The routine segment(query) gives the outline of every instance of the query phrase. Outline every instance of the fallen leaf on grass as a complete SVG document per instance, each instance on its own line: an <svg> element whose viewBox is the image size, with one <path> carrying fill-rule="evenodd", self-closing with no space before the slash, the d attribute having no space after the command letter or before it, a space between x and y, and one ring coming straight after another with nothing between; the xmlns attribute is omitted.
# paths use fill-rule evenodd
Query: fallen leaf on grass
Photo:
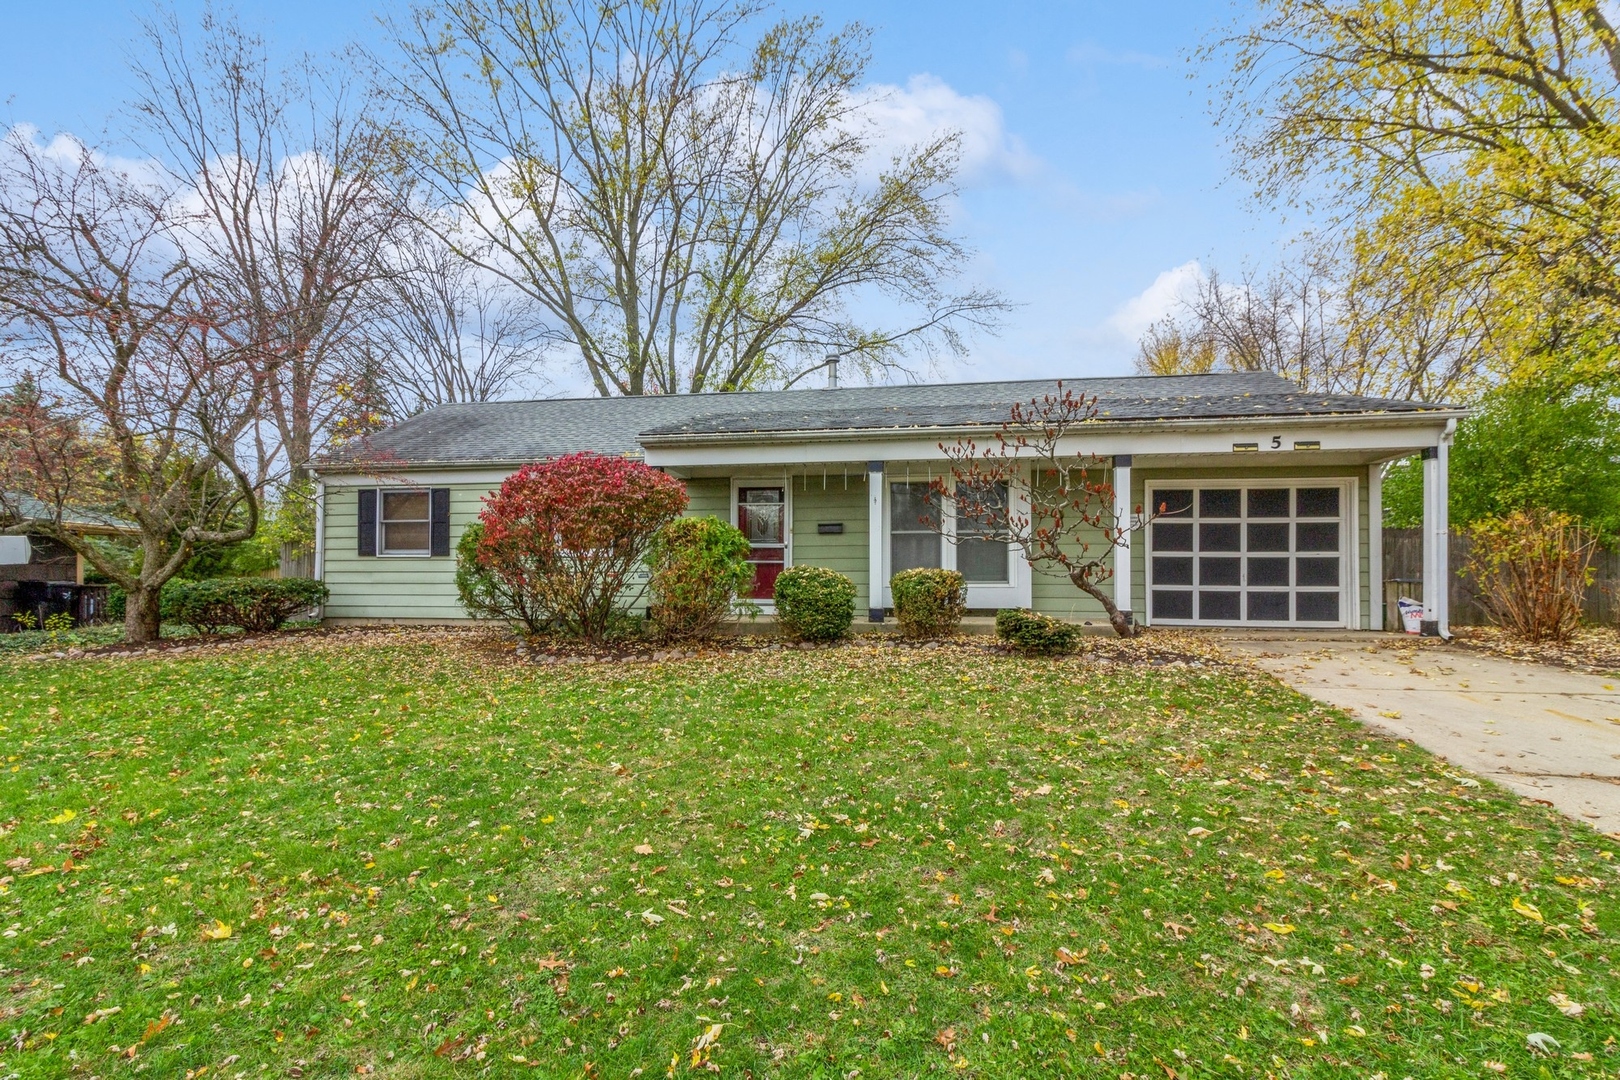
<svg viewBox="0 0 1620 1080"><path fill-rule="evenodd" d="M1291 924L1284 924L1272 922L1267 922L1262 924L1264 928L1276 934L1285 935L1295 931L1296 927Z"/></svg>
<svg viewBox="0 0 1620 1080"><path fill-rule="evenodd" d="M228 924L216 919L215 926L201 930L203 938L210 940L224 940L230 938L233 933L233 928Z"/></svg>
<svg viewBox="0 0 1620 1080"><path fill-rule="evenodd" d="M47 820L49 824L58 825L67 823L75 819L77 815L72 809L67 809Z"/></svg>
<svg viewBox="0 0 1620 1080"><path fill-rule="evenodd" d="M637 855L648 856L654 854L654 850L651 845L643 843L635 846L632 851Z"/></svg>
<svg viewBox="0 0 1620 1080"><path fill-rule="evenodd" d="M1512 900L1512 910L1523 917L1539 923L1544 922L1544 917L1536 906L1517 897Z"/></svg>
<svg viewBox="0 0 1620 1080"><path fill-rule="evenodd" d="M1585 1011L1584 1006L1572 1000L1564 992L1556 992L1549 995L1547 1000L1564 1015L1571 1018L1579 1018Z"/></svg>
<svg viewBox="0 0 1620 1080"><path fill-rule="evenodd" d="M83 1023L89 1025L122 1012L121 1006L113 1006L108 1008L94 1010L85 1016Z"/></svg>
<svg viewBox="0 0 1620 1080"><path fill-rule="evenodd" d="M1194 837L1200 837L1213 835L1213 831L1202 826L1198 826L1188 830L1187 835Z"/></svg>

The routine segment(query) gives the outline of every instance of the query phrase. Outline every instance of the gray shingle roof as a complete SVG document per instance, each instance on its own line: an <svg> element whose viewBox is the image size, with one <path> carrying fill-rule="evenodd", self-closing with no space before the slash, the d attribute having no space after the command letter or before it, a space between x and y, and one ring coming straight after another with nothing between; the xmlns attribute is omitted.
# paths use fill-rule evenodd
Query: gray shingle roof
<svg viewBox="0 0 1620 1080"><path fill-rule="evenodd" d="M66 529L90 532L112 532L133 533L140 531L136 524L99 511L65 506L62 516L62 524ZM18 494L0 498L0 503L15 508L18 519L56 520L55 507L29 496ZM6 515L0 512L0 524L6 524Z"/></svg>
<svg viewBox="0 0 1620 1080"><path fill-rule="evenodd" d="M327 468L366 463L474 465L519 463L585 450L609 454L637 454L641 437L764 434L792 431L880 431L965 426L992 426L1005 420L1012 404L1040 397L1057 389L1056 379L644 397L553 399L440 406L333 454L325 463ZM1064 388L1098 398L1099 420L1164 420L1414 412L1447 408L1408 401L1304 393L1286 379L1272 373L1223 373L1198 375L1063 380Z"/></svg>

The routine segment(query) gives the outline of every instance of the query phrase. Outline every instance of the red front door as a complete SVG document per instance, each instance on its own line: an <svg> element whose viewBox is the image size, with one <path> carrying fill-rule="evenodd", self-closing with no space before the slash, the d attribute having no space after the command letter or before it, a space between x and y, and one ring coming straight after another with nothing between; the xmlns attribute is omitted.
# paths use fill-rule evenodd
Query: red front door
<svg viewBox="0 0 1620 1080"><path fill-rule="evenodd" d="M755 569L754 583L751 598L757 600L773 599L775 580L785 566L786 539L785 526L785 487L748 487L739 489L737 511L738 527L748 539L751 547L749 558Z"/></svg>

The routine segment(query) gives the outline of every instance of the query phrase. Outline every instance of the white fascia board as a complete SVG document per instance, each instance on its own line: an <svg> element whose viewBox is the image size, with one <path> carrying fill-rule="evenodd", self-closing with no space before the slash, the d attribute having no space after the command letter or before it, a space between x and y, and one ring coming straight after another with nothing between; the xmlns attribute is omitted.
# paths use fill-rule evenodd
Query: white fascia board
<svg viewBox="0 0 1620 1080"><path fill-rule="evenodd" d="M492 489L498 487L517 467L506 469L492 469L485 467L471 467L459 470L441 467L432 469L400 469L387 472L367 473L314 473L330 489L340 488L411 487L462 485L486 485Z"/></svg>
<svg viewBox="0 0 1620 1080"><path fill-rule="evenodd" d="M1293 441L1318 441L1322 450L1351 450L1400 456L1438 445L1453 413L1422 413L1422 421L1409 416L1265 418L1212 421L1158 421L1147 423L1101 422L1061 441L1058 452L1064 456L1232 454L1236 443L1257 443L1262 450L1254 456L1263 457L1273 436L1283 439L1278 450L1293 451ZM766 465L881 460L926 460L943 458L940 443L950 445L970 437L985 446L995 433L979 428L933 431L926 437L881 437L869 432L782 433L700 443L689 437L647 439L645 463L666 468L742 465Z"/></svg>

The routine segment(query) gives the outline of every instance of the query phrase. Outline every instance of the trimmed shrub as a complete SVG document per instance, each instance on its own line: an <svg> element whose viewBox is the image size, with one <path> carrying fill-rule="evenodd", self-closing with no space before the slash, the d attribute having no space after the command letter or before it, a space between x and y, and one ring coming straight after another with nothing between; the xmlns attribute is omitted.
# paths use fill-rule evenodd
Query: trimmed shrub
<svg viewBox="0 0 1620 1080"><path fill-rule="evenodd" d="M658 532L687 508L687 495L681 482L638 461L580 452L525 467L508 477L497 492L487 498L479 519L483 529L474 547L474 562L495 585L473 596L490 602L487 613L536 631L541 626L599 645L612 637L634 599L633 575L641 569Z"/></svg>
<svg viewBox="0 0 1620 1080"><path fill-rule="evenodd" d="M478 554L485 527L476 520L465 527L457 544L455 582L460 602L469 615L475 618L491 618L519 624L532 635L544 634L551 629L551 620L548 614L533 607L525 590L507 588L502 579L479 563Z"/></svg>
<svg viewBox="0 0 1620 1080"><path fill-rule="evenodd" d="M958 571L934 568L914 568L893 575L890 584L896 615L903 634L915 638L931 638L945 636L955 632L966 610L965 579Z"/></svg>
<svg viewBox="0 0 1620 1080"><path fill-rule="evenodd" d="M237 627L247 632L266 632L278 629L294 614L325 602L329 592L323 583L306 579L221 578L198 581L174 581L165 586L162 594L166 617L191 626L204 633L218 633L228 627Z"/></svg>
<svg viewBox="0 0 1620 1080"><path fill-rule="evenodd" d="M997 612L995 626L997 638L1021 651L1036 653L1053 653L1069 651L1074 647L1079 635L1079 627L1049 616L1021 609L1004 609Z"/></svg>
<svg viewBox="0 0 1620 1080"><path fill-rule="evenodd" d="M779 621L790 636L809 641L832 641L848 636L853 622L856 587L850 578L831 569L802 565L787 568L778 575L775 583L774 598Z"/></svg>
<svg viewBox="0 0 1620 1080"><path fill-rule="evenodd" d="M662 528L647 560L650 568L648 619L657 634L666 640L689 640L710 637L735 610L737 598L751 587L755 569L748 561L750 543L740 530L717 517L681 517Z"/></svg>

